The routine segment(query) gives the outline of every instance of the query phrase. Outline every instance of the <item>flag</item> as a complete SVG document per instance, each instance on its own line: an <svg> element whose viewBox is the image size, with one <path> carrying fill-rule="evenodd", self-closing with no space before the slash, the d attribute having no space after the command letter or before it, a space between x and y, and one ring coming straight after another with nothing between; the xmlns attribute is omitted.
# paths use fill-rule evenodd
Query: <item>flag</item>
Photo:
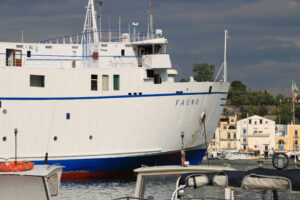
<svg viewBox="0 0 300 200"><path fill-rule="evenodd" d="M291 95L292 101L295 101L296 97L297 99L298 93L299 91L297 86L293 80L292 83L292 94Z"/></svg>

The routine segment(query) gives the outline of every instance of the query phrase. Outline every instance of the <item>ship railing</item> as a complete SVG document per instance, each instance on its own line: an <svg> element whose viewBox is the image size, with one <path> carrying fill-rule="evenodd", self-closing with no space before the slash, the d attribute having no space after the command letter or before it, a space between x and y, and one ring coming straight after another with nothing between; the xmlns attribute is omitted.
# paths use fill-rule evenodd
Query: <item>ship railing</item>
<svg viewBox="0 0 300 200"><path fill-rule="evenodd" d="M134 34L126 32L113 31L109 30L111 31L106 31L88 32L70 35L55 38L43 40L38 43L49 44L80 44L95 43L94 38L94 34L97 34L100 39L101 42L135 42L148 40L152 39L161 38L161 36L153 33L143 32L139 32ZM123 35L125 33L129 34L127 36Z"/></svg>

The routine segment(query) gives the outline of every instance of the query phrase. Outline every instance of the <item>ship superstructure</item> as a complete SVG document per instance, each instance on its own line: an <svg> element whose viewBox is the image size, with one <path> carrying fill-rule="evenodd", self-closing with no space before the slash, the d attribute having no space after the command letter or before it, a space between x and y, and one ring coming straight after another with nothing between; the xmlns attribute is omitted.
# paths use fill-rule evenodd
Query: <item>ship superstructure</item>
<svg viewBox="0 0 300 200"><path fill-rule="evenodd" d="M16 128L20 129L18 150L22 159L34 160L38 163L43 162L45 153L49 152L49 163L58 163L65 166L63 178L78 178L105 177L122 174L142 165L150 165L173 164L180 162L181 132L184 132L184 141L187 159L193 164L198 164L202 159L205 152L204 125L205 125L208 141L212 138L220 117L227 95L229 83L225 82L196 82L192 80L188 82L178 83L174 81L177 71L173 69L167 49L168 42L160 29L153 31L152 13L150 17L149 31L144 34L139 34L136 30L137 23L133 23L132 31L127 33L115 32L107 32L97 29L96 15L93 0L89 0L83 33L75 35L42 41L38 43L20 43L0 42L0 158L14 157L13 147L14 143L12 131ZM205 123L201 123L202 114L206 115Z"/></svg>

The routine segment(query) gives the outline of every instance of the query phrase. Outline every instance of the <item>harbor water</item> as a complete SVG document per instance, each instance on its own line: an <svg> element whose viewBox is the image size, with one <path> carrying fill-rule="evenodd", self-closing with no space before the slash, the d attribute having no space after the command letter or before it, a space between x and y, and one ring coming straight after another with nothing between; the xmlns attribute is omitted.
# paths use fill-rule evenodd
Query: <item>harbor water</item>
<svg viewBox="0 0 300 200"><path fill-rule="evenodd" d="M77 182L73 181L69 182L62 182L60 196L60 197L56 199L64 200L105 200L112 199L120 197L129 196L133 196L135 187L135 178L131 179L105 180L81 181ZM149 193L156 199L160 200L171 199L170 195L173 191L175 186L166 182L160 182L152 186L147 189ZM257 161L253 160L210 160L210 165L229 166L233 167L239 170L245 170L252 169L257 167ZM204 191L198 190L199 196L219 199L220 198L224 198L224 190L219 188L207 187ZM236 191L236 199L262 199L262 192ZM300 194L293 194L287 191L283 192L279 192L279 199L300 199ZM272 168L271 160L264 160L264 167ZM290 161L289 169L294 167L293 162ZM201 165L207 165L207 161L203 161Z"/></svg>

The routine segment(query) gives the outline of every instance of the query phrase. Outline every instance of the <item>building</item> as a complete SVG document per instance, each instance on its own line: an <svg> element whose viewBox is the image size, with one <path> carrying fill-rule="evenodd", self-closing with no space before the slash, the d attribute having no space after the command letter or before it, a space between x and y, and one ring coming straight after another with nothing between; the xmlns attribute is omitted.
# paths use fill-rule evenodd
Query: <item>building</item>
<svg viewBox="0 0 300 200"><path fill-rule="evenodd" d="M211 141L208 152L225 152L223 151L230 152L237 152L237 133L236 125L237 121L237 117L236 115L234 116L227 116L229 117L223 116L221 117L219 126L216 130L214 139Z"/></svg>
<svg viewBox="0 0 300 200"><path fill-rule="evenodd" d="M275 127L275 151L279 153L285 153L290 151L289 147L288 143L289 144L288 127L288 125L280 125L276 124Z"/></svg>
<svg viewBox="0 0 300 200"><path fill-rule="evenodd" d="M253 116L237 121L237 128L238 150L242 152L250 153L254 153L256 155L273 154L275 150L275 122L266 118L255 115Z"/></svg>
<svg viewBox="0 0 300 200"><path fill-rule="evenodd" d="M284 153L298 151L300 150L299 146L300 142L299 133L300 135L300 125L276 125L275 131L276 135L275 141L276 149L275 147L276 152L282 152Z"/></svg>

